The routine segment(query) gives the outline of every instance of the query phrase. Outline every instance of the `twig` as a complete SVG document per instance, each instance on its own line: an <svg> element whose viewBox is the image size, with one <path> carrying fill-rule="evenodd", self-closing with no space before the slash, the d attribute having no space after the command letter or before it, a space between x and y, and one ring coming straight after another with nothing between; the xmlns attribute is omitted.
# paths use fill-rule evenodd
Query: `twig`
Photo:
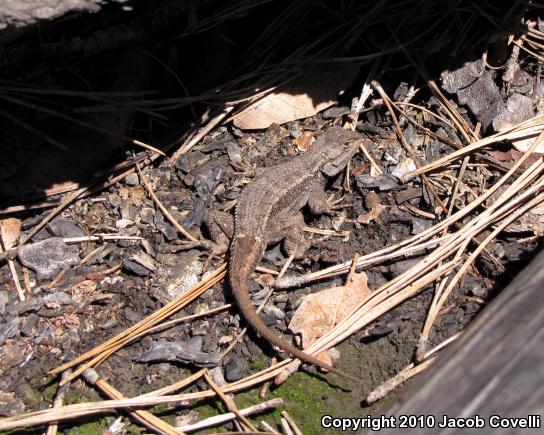
<svg viewBox="0 0 544 435"><path fill-rule="evenodd" d="M151 315L119 334L77 358L54 369L49 372L51 374L56 374L76 365L88 361L77 369L71 376L70 380L78 376L87 369L101 362L110 355L117 350L133 340L133 337L153 326L170 316L185 306L224 277L226 273L226 265L223 264L204 280L195 285L191 290L166 305Z"/></svg>
<svg viewBox="0 0 544 435"><path fill-rule="evenodd" d="M222 390L213 380L209 374L207 370L204 373L204 377L212 389L223 402L226 406L229 411L235 414L238 420L248 429L254 432L259 432L253 425L238 409L236 405L232 399L226 396Z"/></svg>
<svg viewBox="0 0 544 435"><path fill-rule="evenodd" d="M129 410L129 415L135 420L154 432L164 435L178 435L183 433L149 412L144 410ZM108 397L112 399L119 400L126 399L126 397L103 379L99 375L94 369L87 369L83 374L84 379L98 389Z"/></svg>
<svg viewBox="0 0 544 435"><path fill-rule="evenodd" d="M236 415L232 412L227 413L207 418L196 423L184 425L176 428L188 433L194 432L224 424L235 419ZM244 416L248 416L264 412L273 409L281 407L284 405L283 399L279 398L276 398L239 410L240 414Z"/></svg>
<svg viewBox="0 0 544 435"><path fill-rule="evenodd" d="M58 408L63 407L64 399L70 387L70 383L67 383L58 389L55 398L53 402L53 408ZM57 435L58 425L57 423L53 423L48 426L47 432L46 430L46 435ZM66 378L71 372L71 368L63 373L62 378Z"/></svg>
<svg viewBox="0 0 544 435"><path fill-rule="evenodd" d="M423 371L431 365L435 361L433 355L458 338L462 334L459 333L445 340L437 346L432 349L425 354L422 362L416 365L413 362L403 369L396 375L383 383L366 396L365 402L370 405L375 402L382 399L399 385L415 375Z"/></svg>
<svg viewBox="0 0 544 435"><path fill-rule="evenodd" d="M152 187L142 172L138 163L136 161L135 165L138 173L142 182L153 200L157 205L160 209L164 215L177 230L185 237L193 242L197 242L198 240L182 227L162 203L157 196L154 191Z"/></svg>
<svg viewBox="0 0 544 435"><path fill-rule="evenodd" d="M201 128L190 140L186 142L174 153L170 159L171 162L175 162L179 156L186 153L195 145L210 131L216 126L233 110L234 106L230 106L225 108L222 112L217 115L207 123L205 127Z"/></svg>
<svg viewBox="0 0 544 435"><path fill-rule="evenodd" d="M411 364L405 368L399 373L378 387L368 394L365 400L366 404L370 405L380 400L402 383L421 372L427 369L435 361L436 357L434 357L417 365Z"/></svg>
<svg viewBox="0 0 544 435"><path fill-rule="evenodd" d="M302 431L300 430L295 422L288 413L287 411L282 411L281 414L289 424L291 428L292 429L293 429L295 435L302 435Z"/></svg>

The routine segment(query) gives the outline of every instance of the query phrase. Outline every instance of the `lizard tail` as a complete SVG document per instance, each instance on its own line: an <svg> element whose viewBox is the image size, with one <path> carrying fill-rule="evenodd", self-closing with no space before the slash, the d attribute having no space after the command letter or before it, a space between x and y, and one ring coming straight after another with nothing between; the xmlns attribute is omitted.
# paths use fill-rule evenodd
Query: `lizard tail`
<svg viewBox="0 0 544 435"><path fill-rule="evenodd" d="M249 296L248 283L249 278L253 270L259 262L266 246L258 237L246 236L234 237L231 249L230 268L230 284L233 295L246 321L254 331L270 343L304 362L309 363L321 368L335 373L349 379L354 382L360 384L361 380L318 359L308 354L285 341L269 329L265 323L261 320L253 307ZM243 254L243 257L237 254Z"/></svg>

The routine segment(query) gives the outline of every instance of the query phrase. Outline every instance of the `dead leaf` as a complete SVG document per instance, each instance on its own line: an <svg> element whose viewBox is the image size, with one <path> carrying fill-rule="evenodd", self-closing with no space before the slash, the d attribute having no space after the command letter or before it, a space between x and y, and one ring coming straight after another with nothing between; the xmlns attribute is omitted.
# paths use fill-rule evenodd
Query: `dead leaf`
<svg viewBox="0 0 544 435"><path fill-rule="evenodd" d="M374 192L369 192L365 198L365 204L367 208L370 208L370 212L366 214L360 215L357 218L357 223L368 224L372 221L377 219L385 209L386 207L380 203L379 195Z"/></svg>
<svg viewBox="0 0 544 435"><path fill-rule="evenodd" d="M315 140L314 134L309 131L305 131L293 140L293 144L297 145L297 146L300 151L307 151L310 146Z"/></svg>
<svg viewBox="0 0 544 435"><path fill-rule="evenodd" d="M304 73L302 76L283 86L259 100L235 116L233 122L236 127L243 130L250 129L266 129L274 122L280 124L312 116L336 103L338 96L351 84L359 69L352 66L339 67L335 65L333 69L328 71L322 70L316 70Z"/></svg>
<svg viewBox="0 0 544 435"><path fill-rule="evenodd" d="M21 220L14 218L8 218L0 221L0 235L3 244L6 250L10 249L14 246L20 235L21 229Z"/></svg>
<svg viewBox="0 0 544 435"><path fill-rule="evenodd" d="M303 348L308 347L331 329L367 297L370 292L367 283L367 278L365 272L351 274L345 286L331 288L306 296L300 306L295 313L288 328L295 333L300 335L302 340Z"/></svg>
<svg viewBox="0 0 544 435"><path fill-rule="evenodd" d="M523 153L527 151L534 142L536 138L532 137L523 138L523 137L511 141L512 145L519 151ZM506 131L514 127L516 125L506 120L501 120L501 123L497 130L500 132ZM544 153L544 144L540 143L533 152L540 154Z"/></svg>

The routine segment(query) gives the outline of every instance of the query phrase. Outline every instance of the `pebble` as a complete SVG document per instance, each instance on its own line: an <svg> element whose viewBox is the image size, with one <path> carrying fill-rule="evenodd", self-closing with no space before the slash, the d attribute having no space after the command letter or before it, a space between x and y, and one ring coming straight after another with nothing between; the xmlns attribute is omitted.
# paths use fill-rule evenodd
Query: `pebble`
<svg viewBox="0 0 544 435"><path fill-rule="evenodd" d="M341 117L350 113L350 109L347 107L344 107L334 106L324 111L322 115L324 119L332 119Z"/></svg>
<svg viewBox="0 0 544 435"><path fill-rule="evenodd" d="M285 317L285 313L280 309L274 305L270 303L267 303L263 308L263 312L267 315L275 317L276 319L283 320Z"/></svg>
<svg viewBox="0 0 544 435"><path fill-rule="evenodd" d="M239 380L244 377L248 370L248 366L247 362L245 358L237 357L233 357L226 363L224 367L225 373L225 379L229 382L234 382Z"/></svg>
<svg viewBox="0 0 544 435"><path fill-rule="evenodd" d="M113 193L108 195L108 200L110 204L113 208L117 208L122 202L122 198L117 194Z"/></svg>
<svg viewBox="0 0 544 435"><path fill-rule="evenodd" d="M183 415L175 416L174 419L174 427L178 428L181 427L188 425L193 424L197 422L199 418L199 414L197 411L191 410L183 410L185 411L181 411Z"/></svg>
<svg viewBox="0 0 544 435"><path fill-rule="evenodd" d="M152 273L151 272L148 268L131 259L123 259L122 263L125 270L139 276L148 276Z"/></svg>
<svg viewBox="0 0 544 435"><path fill-rule="evenodd" d="M416 167L414 161L410 158L406 158L408 159L405 159L396 166L395 166L391 172L391 175L397 178L399 178L403 176L416 170Z"/></svg>
<svg viewBox="0 0 544 435"><path fill-rule="evenodd" d="M173 226L166 222L161 212L157 210L154 215L154 221L155 225L168 241L176 240L177 236L177 230Z"/></svg>
<svg viewBox="0 0 544 435"><path fill-rule="evenodd" d="M142 251L139 252L130 257L130 260L134 261L143 266L151 271L157 270L156 269L155 262L153 258L148 254Z"/></svg>
<svg viewBox="0 0 544 435"><path fill-rule="evenodd" d="M242 163L241 150L241 148L237 143L233 142L229 142L226 147L228 156L231 162L238 164Z"/></svg>
<svg viewBox="0 0 544 435"><path fill-rule="evenodd" d="M390 269L391 273L395 276L397 276L404 272L418 263L421 260L415 259L407 259L409 260L405 260L397 261L390 265Z"/></svg>
<svg viewBox="0 0 544 435"><path fill-rule="evenodd" d="M25 317L20 328L21 334L24 336L32 336L34 333L34 327L39 319L39 315L32 313Z"/></svg>
<svg viewBox="0 0 544 435"><path fill-rule="evenodd" d="M380 176L374 177L369 174L363 174L356 177L357 187L362 190L370 188L377 188L381 191L399 190L402 188L395 179L391 176L385 174Z"/></svg>
<svg viewBox="0 0 544 435"><path fill-rule="evenodd" d="M7 292L5 291L0 291L0 316L3 316L5 312L5 308L9 301L9 296Z"/></svg>
<svg viewBox="0 0 544 435"><path fill-rule="evenodd" d="M412 218L412 230L411 234L418 234L426 230L432 226L433 222L427 219L417 218Z"/></svg>
<svg viewBox="0 0 544 435"><path fill-rule="evenodd" d="M16 398L13 392L5 393L7 392L0 392L0 414L4 417L13 417L21 414L25 411L25 406L23 402L18 398Z"/></svg>
<svg viewBox="0 0 544 435"><path fill-rule="evenodd" d="M134 221L133 221L129 219L121 219L117 221L116 220L115 227L118 229L124 229L134 225Z"/></svg>
<svg viewBox="0 0 544 435"><path fill-rule="evenodd" d="M18 256L22 264L35 271L39 280L51 279L63 268L78 264L80 260L79 255L79 249L75 246L71 246L63 242L61 238L53 237L42 241L25 245L20 248L18 252Z"/></svg>
<svg viewBox="0 0 544 435"><path fill-rule="evenodd" d="M108 319L103 322L97 325L101 329L110 329L116 326L117 325L117 321L114 319Z"/></svg>
<svg viewBox="0 0 544 435"><path fill-rule="evenodd" d="M139 179L138 174L134 173L131 173L126 176L124 180L125 184L129 185L130 186L135 186L139 185Z"/></svg>
<svg viewBox="0 0 544 435"><path fill-rule="evenodd" d="M153 208L149 207L143 207L140 213L140 218L141 222L145 224L149 224L153 223L153 222L155 211Z"/></svg>
<svg viewBox="0 0 544 435"><path fill-rule="evenodd" d="M39 311L45 304L43 297L32 297L18 303L15 307L16 313L19 315L29 312L34 311Z"/></svg>
<svg viewBox="0 0 544 435"><path fill-rule="evenodd" d="M159 300L163 303L168 303L183 294L197 283L202 272L203 264L200 260L198 251L193 250L177 254L160 254L157 260L158 269L156 273L157 279L157 285L151 289L151 295Z"/></svg>
<svg viewBox="0 0 544 435"><path fill-rule="evenodd" d="M0 326L0 345L4 343L5 340L14 337L19 331L21 321L21 317L12 317L7 319L7 324Z"/></svg>
<svg viewBox="0 0 544 435"><path fill-rule="evenodd" d="M51 222L47 224L47 229L53 236L63 238L81 237L85 235L84 231L70 218L58 217Z"/></svg>
<svg viewBox="0 0 544 435"><path fill-rule="evenodd" d="M144 352L136 358L136 362L180 362L194 365L200 367L215 367L219 365L221 361L220 355L216 352L206 353L193 348L193 344L187 341L181 342L172 342L160 341L152 345L152 347Z"/></svg>
<svg viewBox="0 0 544 435"><path fill-rule="evenodd" d="M57 303L60 305L69 305L73 303L73 300L71 295L65 292L59 291L57 292L48 294L44 296L43 295L43 300L46 304L49 303Z"/></svg>

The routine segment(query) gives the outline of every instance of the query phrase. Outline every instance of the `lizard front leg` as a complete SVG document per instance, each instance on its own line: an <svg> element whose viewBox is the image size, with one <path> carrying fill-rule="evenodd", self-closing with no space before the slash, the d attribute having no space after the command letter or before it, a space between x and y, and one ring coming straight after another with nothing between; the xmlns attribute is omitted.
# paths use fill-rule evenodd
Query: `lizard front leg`
<svg viewBox="0 0 544 435"><path fill-rule="evenodd" d="M184 249L190 249L198 247L203 248L209 252L213 256L223 256L227 251L234 232L234 219L232 215L226 212L210 210L205 219L205 225L209 233L211 240L203 239L194 242L190 241L181 242Z"/></svg>

